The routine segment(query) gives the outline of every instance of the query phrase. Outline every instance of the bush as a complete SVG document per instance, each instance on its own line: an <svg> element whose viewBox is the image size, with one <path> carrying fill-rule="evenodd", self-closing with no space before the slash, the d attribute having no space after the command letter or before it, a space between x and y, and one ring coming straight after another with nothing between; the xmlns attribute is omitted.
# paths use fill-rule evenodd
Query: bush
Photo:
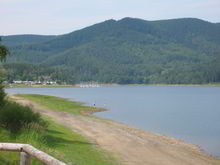
<svg viewBox="0 0 220 165"><path fill-rule="evenodd" d="M5 103L4 99L6 95L4 91L4 87L0 82L0 109L4 104Z"/></svg>
<svg viewBox="0 0 220 165"><path fill-rule="evenodd" d="M33 112L31 108L26 106L22 106L16 103L10 102L7 101L1 108L0 111L0 126L4 128L6 128L12 132L15 132L19 130L23 127L30 124L31 123L35 123L39 125L44 127L46 124L42 119L39 113L37 113Z"/></svg>

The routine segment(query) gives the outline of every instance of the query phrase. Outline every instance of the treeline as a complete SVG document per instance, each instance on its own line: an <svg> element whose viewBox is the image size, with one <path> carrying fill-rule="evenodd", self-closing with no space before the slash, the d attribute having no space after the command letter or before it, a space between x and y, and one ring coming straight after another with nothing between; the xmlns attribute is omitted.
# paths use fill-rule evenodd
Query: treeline
<svg viewBox="0 0 220 165"><path fill-rule="evenodd" d="M130 68L126 66L120 66L113 69L107 67L103 67L102 72L95 71L95 69L89 69L89 73L86 68L81 67L78 71L73 69L73 70L62 68L46 67L38 65L26 64L5 64L4 67L7 70L6 79L11 84L13 80L32 81L55 81L59 84L67 83L68 84L73 84L83 82L93 81L101 83L107 83L130 84L158 84L162 83L171 84L200 84L207 83L220 82L220 65L216 61L212 61L212 62L204 64L199 64L193 68L176 63L173 68L171 66L165 70L160 66L149 65L145 71L138 67L134 68Z"/></svg>
<svg viewBox="0 0 220 165"><path fill-rule="evenodd" d="M65 69L62 69L50 67L46 67L41 65L37 65L21 63L11 63L9 64L4 64L3 67L6 71L5 80L9 83L14 83L12 82L16 80L27 81L42 81L40 82L49 81L55 81L59 84L66 83L71 84L75 84L73 77L66 72Z"/></svg>

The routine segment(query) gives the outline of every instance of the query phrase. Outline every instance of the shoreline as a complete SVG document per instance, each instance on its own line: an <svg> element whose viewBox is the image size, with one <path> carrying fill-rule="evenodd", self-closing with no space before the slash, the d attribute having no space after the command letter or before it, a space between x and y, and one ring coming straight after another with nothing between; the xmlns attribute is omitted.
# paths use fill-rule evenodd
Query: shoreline
<svg viewBox="0 0 220 165"><path fill-rule="evenodd" d="M118 121L115 120L102 117L99 117L95 115L97 113L106 111L110 111L110 109L101 107L86 105L88 104L84 102L74 101L75 102L80 104L84 106L91 107L94 109L91 109L87 112L82 112L81 115L85 115L90 117L95 118L102 121L107 121L120 124L125 125L128 127L139 130L144 131L164 137L170 139L174 139L181 142L182 143L184 143L188 145L192 145L194 149L195 147L196 149L196 150L208 156L210 156L217 159L220 159L220 156L212 155L214 154L209 154L209 153L205 151L201 145L192 143L180 138L176 138L168 135L155 132L150 131L145 129L141 129L141 128L130 125L129 124ZM8 95L9 97L10 98L14 96L17 97L23 97L18 95L23 95L21 94L11 94L13 95ZM62 98L62 99L73 102L72 101L72 100L65 98ZM62 97L58 97L56 98L60 98Z"/></svg>
<svg viewBox="0 0 220 165"><path fill-rule="evenodd" d="M170 139L174 139L181 142L182 143L184 143L190 146L193 146L194 149L195 147L197 151L202 153L208 156L218 159L220 159L220 156L212 155L214 154L209 154L209 153L205 151L201 145L192 143L193 142L189 142L183 139L173 137L168 135L155 132L150 131L148 130L142 129L138 127L127 124L129 123L124 123L116 120L110 119L103 117L99 117L95 115L97 113L106 111L110 111L110 109L101 107L96 107L95 105L95 110L90 110L92 111L81 114L83 115L89 115L87 116L92 117L98 119L102 121L107 121L120 124L125 125L128 127L142 131L145 131L150 133L155 134L159 136L164 137ZM86 105L87 103L76 101L79 103L83 105ZM66 99L67 100L71 101L72 100ZM89 106L88 104L87 106Z"/></svg>
<svg viewBox="0 0 220 165"><path fill-rule="evenodd" d="M156 86L175 87L188 87L186 86L193 87L220 87L220 83L211 83L209 84L98 84L98 86L94 87L81 87L81 85L80 84L64 85L29 85L21 84L5 85L6 89L15 88L89 88L106 87L123 86L153 86L158 87Z"/></svg>
<svg viewBox="0 0 220 165"><path fill-rule="evenodd" d="M159 86L163 86L161 87L165 86L166 88L166 86L170 87L168 86L173 87L188 87L186 86L193 87L201 87L199 86L204 87L220 87L220 83L216 83L218 84L126 84L129 86L156 86L154 87Z"/></svg>
<svg viewBox="0 0 220 165"><path fill-rule="evenodd" d="M192 143L180 138L178 138L164 134L159 133L150 131L145 129L142 129L138 127L127 124L129 123L124 123L116 120L110 119L103 117L99 117L95 115L97 113L107 111L111 111L108 108L96 107L97 109L97 111L92 111L86 114L86 115L90 115L90 117L94 117L100 120L105 121L115 122L116 123L126 125L128 127L142 131L144 131L148 132L152 134L155 134L159 136L164 137L168 139L174 139L180 142L190 146L197 150L197 151L206 155L220 160L220 156L217 156L209 153L205 151L201 145ZM87 103L82 103L85 104Z"/></svg>
<svg viewBox="0 0 220 165"><path fill-rule="evenodd" d="M127 155L124 156L124 153L121 153L121 148L117 146L111 147L106 146L106 142L103 142L103 139L107 140L109 145L109 140L108 134L112 135L112 133L116 133L116 137L120 136L124 137L125 141L129 147L124 147L132 154L137 154L132 150L135 149L142 155L144 155L140 158L143 161L148 161L143 157L147 153L152 155L151 150L155 152L156 155L153 154L152 156L156 156L159 152L164 160L171 159L166 153L160 153L161 148L165 148L166 151L178 156L179 158L178 152L182 153L183 152L188 155L187 158L191 161L193 161L189 153L197 155L201 159L210 159L219 163L220 163L220 158L204 153L200 146L187 142L183 140L163 135L156 133L154 133L134 127L130 126L127 124L112 120L98 117L94 115L89 114L76 116L74 117L72 116L75 121L73 121L69 115L68 117L72 120L67 120L70 122L71 121L75 130L84 135L94 140L101 146L105 149L111 152L118 152L128 159ZM114 145L115 141L118 143L118 139L114 139L114 135L110 140L114 140L114 144L110 141L110 145ZM60 112L59 115L67 117L67 112ZM53 113L52 115L57 121L57 115ZM97 133L93 134L97 131L101 135L97 137ZM149 147L143 148L142 145L145 145ZM60 121L60 122L65 124L65 121ZM31 103L34 108L36 105ZM135 159L135 161L140 161L133 158L129 159ZM128 142L126 142L126 139L129 139ZM198 159L199 163L202 160ZM197 164L203 164L202 162ZM103 130L102 125L105 129ZM107 132L107 137L105 136ZM45 111L42 112L45 113ZM158 160L153 160L156 161Z"/></svg>

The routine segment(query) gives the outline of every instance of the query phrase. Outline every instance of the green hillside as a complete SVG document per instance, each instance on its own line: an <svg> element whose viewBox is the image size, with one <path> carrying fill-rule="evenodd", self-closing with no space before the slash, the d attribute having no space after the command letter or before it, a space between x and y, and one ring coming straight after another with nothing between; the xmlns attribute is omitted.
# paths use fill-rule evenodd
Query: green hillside
<svg viewBox="0 0 220 165"><path fill-rule="evenodd" d="M21 45L26 44L30 44L31 42L31 44L43 42L56 38L56 36L52 36L51 34L51 36L41 35L12 35L8 36L3 36L4 40L3 38L3 44L10 46Z"/></svg>
<svg viewBox="0 0 220 165"><path fill-rule="evenodd" d="M46 75L55 80L65 81L71 83L76 83L84 81L94 81L108 83L119 83L123 84L142 83L158 83L179 84L220 82L220 25L197 19L190 18L155 21L147 21L139 19L127 18L118 21L110 20L67 34L58 36L35 36L27 38L27 36L17 36L13 39L12 35L7 41L7 36L3 37L3 42L10 47L11 53L6 67L9 71L8 79L21 79L25 80L30 79L39 79L42 74ZM26 69L20 70L29 66L28 77L24 75ZM9 63L19 63L17 65Z"/></svg>

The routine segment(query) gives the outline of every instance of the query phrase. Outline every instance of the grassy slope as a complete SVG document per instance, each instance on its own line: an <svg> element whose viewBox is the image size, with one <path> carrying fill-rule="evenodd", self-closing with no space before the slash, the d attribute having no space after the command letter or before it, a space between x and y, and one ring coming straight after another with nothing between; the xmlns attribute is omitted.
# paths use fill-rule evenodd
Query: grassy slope
<svg viewBox="0 0 220 165"><path fill-rule="evenodd" d="M81 103L67 100L67 99L60 98L52 96L39 95L33 94L18 94L17 96L25 98L35 102L46 107L47 107L52 110L61 111L70 113L74 115L79 115L88 113L103 110L98 108L86 106Z"/></svg>
<svg viewBox="0 0 220 165"><path fill-rule="evenodd" d="M77 133L73 132L67 128L57 124L53 121L51 119L45 118L49 123L49 128L41 135L31 130L24 130L18 134L14 135L11 134L7 131L3 129L0 129L0 142L8 142L27 143L31 144L37 148L42 150L49 154L53 155L55 157L68 163L80 165L104 165L102 164L109 165L117 164L119 163L106 153L97 148L94 144L89 142L89 140L82 136ZM23 97L28 98L37 102L49 108L67 112L78 115L80 113L84 110L88 111L88 107L82 105L78 103L73 102L63 99L54 97L37 95L20 95ZM14 164L19 164L19 154L10 152L0 152L0 164L6 164L6 162L10 160L10 163L14 162ZM57 105L62 104L56 108L56 106L51 106L53 102ZM37 160L32 164L40 164ZM68 109L72 109L72 111L68 111Z"/></svg>

